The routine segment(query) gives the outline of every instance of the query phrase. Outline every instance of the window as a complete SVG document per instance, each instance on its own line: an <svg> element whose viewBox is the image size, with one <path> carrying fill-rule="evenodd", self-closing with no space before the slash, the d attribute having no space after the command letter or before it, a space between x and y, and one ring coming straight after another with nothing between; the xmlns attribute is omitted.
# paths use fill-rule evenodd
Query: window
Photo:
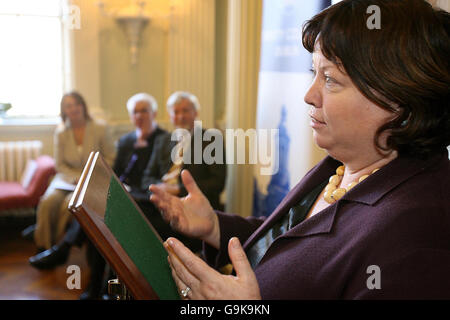
<svg viewBox="0 0 450 320"><path fill-rule="evenodd" d="M29 0L1 0L0 5L0 103L12 103L12 108L7 112L8 117L32 118L45 117L53 117L58 116L60 99L67 84L64 84L64 31L62 17L64 0L47 0L43 1Z"/></svg>

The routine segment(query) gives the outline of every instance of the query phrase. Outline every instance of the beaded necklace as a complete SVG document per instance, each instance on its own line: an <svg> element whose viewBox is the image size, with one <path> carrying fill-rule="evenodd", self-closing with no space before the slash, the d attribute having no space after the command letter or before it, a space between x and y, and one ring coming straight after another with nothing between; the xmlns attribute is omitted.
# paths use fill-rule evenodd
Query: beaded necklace
<svg viewBox="0 0 450 320"><path fill-rule="evenodd" d="M336 169L336 174L330 177L329 182L325 188L324 199L326 202L331 204L337 201L344 196L346 192L347 192L359 183L368 177L370 174L363 175L356 181L349 183L346 188L338 188L337 186L341 183L343 175L344 175L345 167L343 164ZM372 170L371 175L380 169L379 168Z"/></svg>

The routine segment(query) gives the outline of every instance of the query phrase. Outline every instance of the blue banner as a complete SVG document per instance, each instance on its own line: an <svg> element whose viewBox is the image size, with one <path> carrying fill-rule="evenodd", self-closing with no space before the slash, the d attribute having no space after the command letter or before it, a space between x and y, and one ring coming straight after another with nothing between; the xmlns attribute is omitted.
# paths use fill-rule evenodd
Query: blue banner
<svg viewBox="0 0 450 320"><path fill-rule="evenodd" d="M254 199L253 216L268 216L306 172L310 165L311 135L307 113L307 107L303 100L304 95L311 82L312 77L309 71L312 63L310 53L303 48L301 40L302 27L305 22L330 4L329 0L302 1L290 0L263 0L263 17L260 72L259 77L258 100L257 129L278 129L278 135L269 143L273 143L272 165L273 175L261 175L261 165L256 165L254 184Z"/></svg>

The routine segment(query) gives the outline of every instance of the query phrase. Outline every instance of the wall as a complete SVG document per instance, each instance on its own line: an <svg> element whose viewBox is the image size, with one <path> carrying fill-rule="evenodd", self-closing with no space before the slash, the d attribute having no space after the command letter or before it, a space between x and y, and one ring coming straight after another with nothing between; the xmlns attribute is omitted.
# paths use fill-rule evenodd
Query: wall
<svg viewBox="0 0 450 320"><path fill-rule="evenodd" d="M227 31L228 23L227 21L228 17L228 0L220 0L216 2L216 20L215 41L216 45L215 54L215 102L214 100L216 126L223 128L223 123L226 116L226 93L227 87L226 83L227 79L227 45L228 29Z"/></svg>
<svg viewBox="0 0 450 320"><path fill-rule="evenodd" d="M158 18L153 18L143 31L141 45L138 54L138 64L133 67L130 63L130 56L127 39L123 30L111 17L105 17L99 11L91 18L99 21L98 39L99 47L100 93L102 107L110 123L117 124L129 121L127 111L125 107L128 98L138 92L147 92L153 95L158 102L161 112L163 112L165 65L165 32L158 23ZM149 12L163 12L160 3L164 1L150 1L148 8ZM126 1L107 1L108 7L113 8Z"/></svg>
<svg viewBox="0 0 450 320"><path fill-rule="evenodd" d="M112 127L116 138L132 129L125 106L128 98L135 93L144 91L153 95L160 105L157 119L164 128L171 129L165 106L165 102L170 94L176 90L187 90L197 94L202 107L200 117L206 127L216 126L216 116L222 116L225 103L223 86L225 75L217 75L215 69L223 70L226 57L224 52L216 56L216 34L223 35L226 30L226 24L216 29L216 15L223 23L226 16L226 0L155 0L147 1L146 11L152 17L142 34L137 66L131 66L127 39L124 32L112 17L106 16L100 9L97 1L85 0L71 0L70 2L80 7L81 19L81 28L77 30L66 30L66 40L71 46L71 50L66 51L70 63L65 71L69 89L77 89L85 96L92 116L107 120ZM44 144L44 153L53 155L53 132L58 121L54 119L41 124L24 125L20 123L9 125L0 125L0 141L40 139ZM105 13L111 12L116 8L125 7L133 1L121 0L107 0L105 4ZM216 99L215 92L217 87L221 93L220 104L223 111L215 112ZM221 50L223 50L224 40L220 40ZM216 13L216 2L220 3L217 7Z"/></svg>
<svg viewBox="0 0 450 320"><path fill-rule="evenodd" d="M150 16L151 20L142 33L141 42L138 57L138 65L130 66L130 56L124 30L110 17L104 17L98 9L96 13L91 13L91 19L98 21L99 62L101 102L104 113L111 124L122 124L128 121L128 116L124 107L128 98L136 92L145 91L154 95L159 105L159 113L157 118L165 127L170 128L165 107L165 102L171 93L178 90L186 90L198 95L202 108L199 116L206 126L214 126L215 56L215 5L216 1L212 0L157 0L147 2L146 11ZM106 9L126 6L128 2L121 0L106 1Z"/></svg>

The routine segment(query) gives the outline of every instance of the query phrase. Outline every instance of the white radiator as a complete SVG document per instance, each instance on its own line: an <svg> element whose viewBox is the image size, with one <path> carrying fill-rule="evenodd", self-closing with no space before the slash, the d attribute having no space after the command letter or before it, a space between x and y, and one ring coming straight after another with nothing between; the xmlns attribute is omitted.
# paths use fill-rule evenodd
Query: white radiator
<svg viewBox="0 0 450 320"><path fill-rule="evenodd" d="M29 159L36 159L41 154L42 148L42 141L32 140L34 141L22 141L4 142L0 142L0 181L21 181L22 173L23 173Z"/></svg>

